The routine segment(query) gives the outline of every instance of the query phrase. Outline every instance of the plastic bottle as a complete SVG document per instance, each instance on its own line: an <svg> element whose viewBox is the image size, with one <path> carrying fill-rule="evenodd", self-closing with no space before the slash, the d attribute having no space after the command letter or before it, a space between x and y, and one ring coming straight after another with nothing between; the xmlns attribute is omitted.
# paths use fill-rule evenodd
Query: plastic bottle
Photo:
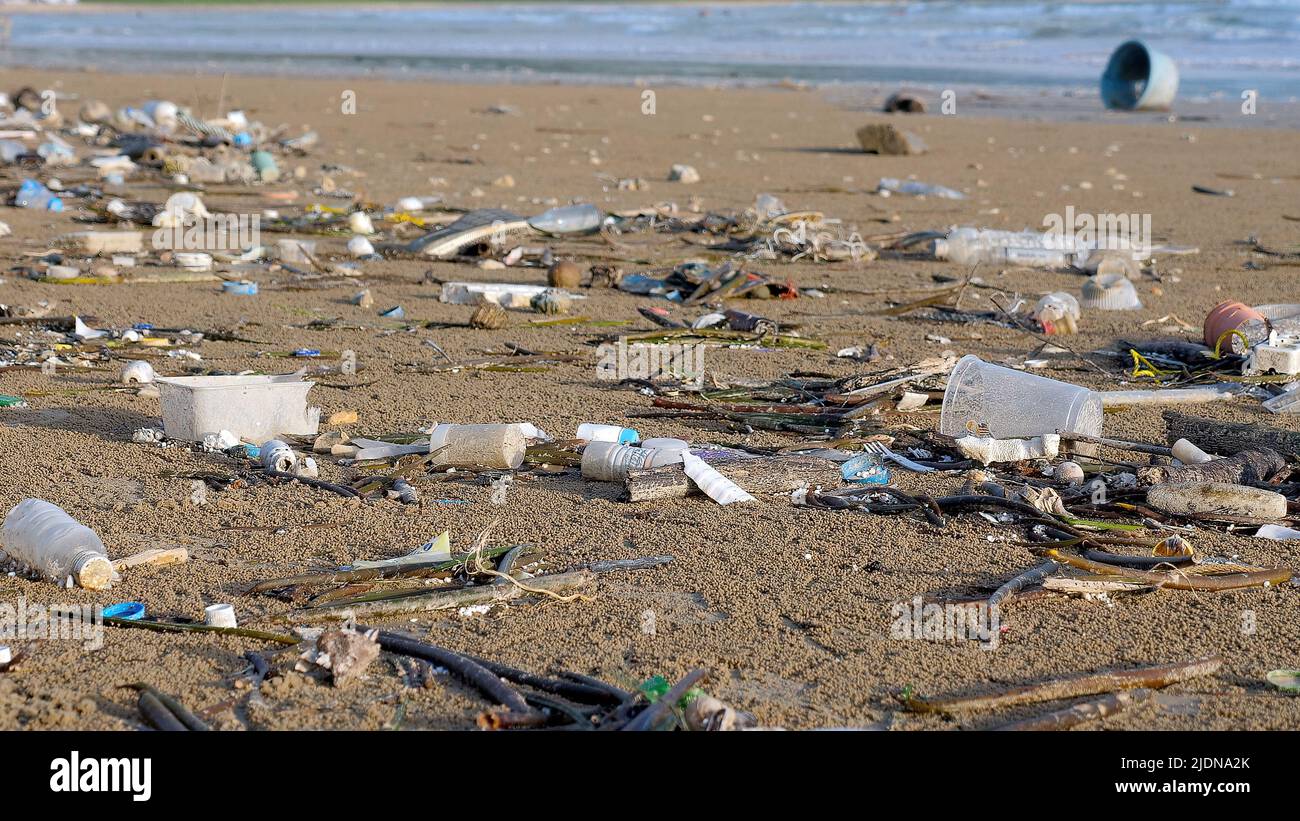
<svg viewBox="0 0 1300 821"><path fill-rule="evenodd" d="M960 200L966 198L965 194L944 186L911 180L901 180L894 178L882 178L878 184L877 191L885 193L898 193L913 196L931 196L946 199Z"/></svg>
<svg viewBox="0 0 1300 821"><path fill-rule="evenodd" d="M1023 265L1033 267L1064 267L1074 264L1081 249L1073 235L1027 231L1017 232L960 227L953 229L945 239L935 240L935 255L960 264L986 263Z"/></svg>
<svg viewBox="0 0 1300 821"><path fill-rule="evenodd" d="M526 451L527 441L524 433L517 424L487 424L465 425L439 424L430 435L430 452L431 464L435 466L472 467L515 470L522 464Z"/></svg>
<svg viewBox="0 0 1300 821"><path fill-rule="evenodd" d="M653 449L624 445L613 442L591 442L583 449L581 466L583 478L601 481L624 481L631 470L643 470L682 462L685 451Z"/></svg>
<svg viewBox="0 0 1300 821"><path fill-rule="evenodd" d="M604 217L603 212L591 203L554 208L528 220L529 225L535 229L550 234L564 234L592 232L599 228Z"/></svg>
<svg viewBox="0 0 1300 821"><path fill-rule="evenodd" d="M18 207L36 209L43 209L58 212L63 210L63 202L42 184L34 180L28 179L23 182L16 193L14 203Z"/></svg>
<svg viewBox="0 0 1300 821"><path fill-rule="evenodd" d="M611 425L591 423L583 423L578 426L576 433L576 438L592 442L615 442L621 444L630 444L639 441L641 435L634 429Z"/></svg>
<svg viewBox="0 0 1300 821"><path fill-rule="evenodd" d="M109 588L117 576L103 543L94 531L70 517L63 509L43 500L28 498L17 504L7 515L0 530L0 540L7 555L53 581L61 582L70 577L78 585L87 589L100 590Z"/></svg>

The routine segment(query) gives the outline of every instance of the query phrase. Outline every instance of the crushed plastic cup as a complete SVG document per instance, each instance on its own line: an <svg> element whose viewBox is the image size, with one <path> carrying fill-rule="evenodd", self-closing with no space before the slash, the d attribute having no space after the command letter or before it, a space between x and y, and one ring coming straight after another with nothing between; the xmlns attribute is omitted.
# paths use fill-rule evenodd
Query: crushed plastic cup
<svg viewBox="0 0 1300 821"><path fill-rule="evenodd" d="M1086 388L987 363L972 355L967 355L958 362L949 376L940 418L940 433L951 436L986 435L997 439L1034 437L1057 432L1067 432L1096 437L1101 434L1103 419L1102 401L1097 394Z"/></svg>
<svg viewBox="0 0 1300 821"><path fill-rule="evenodd" d="M1140 310L1142 306L1133 283L1121 274L1100 274L1088 279L1082 287L1079 303L1084 308L1104 310Z"/></svg>

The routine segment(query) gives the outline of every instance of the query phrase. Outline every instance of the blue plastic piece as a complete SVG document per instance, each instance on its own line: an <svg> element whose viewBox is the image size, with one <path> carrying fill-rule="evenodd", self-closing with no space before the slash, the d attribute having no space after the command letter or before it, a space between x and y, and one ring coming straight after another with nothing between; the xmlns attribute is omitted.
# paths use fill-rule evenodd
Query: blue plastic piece
<svg viewBox="0 0 1300 821"><path fill-rule="evenodd" d="M110 605L102 609L102 616L131 620L141 620L145 617L146 609L144 604L137 602L123 602Z"/></svg>
<svg viewBox="0 0 1300 821"><path fill-rule="evenodd" d="M841 469L843 479L847 482L859 484L873 484L884 485L889 484L891 479L889 470L877 455L870 453L865 453L854 457L843 463Z"/></svg>

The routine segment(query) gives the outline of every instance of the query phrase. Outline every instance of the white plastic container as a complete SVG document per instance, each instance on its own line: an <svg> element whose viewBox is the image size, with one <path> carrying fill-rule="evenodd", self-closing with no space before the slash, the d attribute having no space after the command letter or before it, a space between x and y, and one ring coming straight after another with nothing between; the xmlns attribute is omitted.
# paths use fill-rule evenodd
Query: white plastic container
<svg viewBox="0 0 1300 821"><path fill-rule="evenodd" d="M109 588L117 576L103 543L94 531L72 518L61 508L43 500L28 498L17 504L7 515L0 530L0 540L7 556L25 565L50 580L61 583L70 577L77 585L87 589L100 590Z"/></svg>
<svg viewBox="0 0 1300 821"><path fill-rule="evenodd" d="M442 466L515 470L521 465L526 454L527 440L521 426L514 424L480 424L464 425L440 424L431 432L429 444L430 463L435 466Z"/></svg>
<svg viewBox="0 0 1300 821"><path fill-rule="evenodd" d="M313 435L318 432L321 409L306 406L307 395L315 383L302 380L300 373L277 375L176 377L158 377L154 380L160 387L164 430L168 438L201 442L205 434L228 430L243 440L260 443L281 434Z"/></svg>

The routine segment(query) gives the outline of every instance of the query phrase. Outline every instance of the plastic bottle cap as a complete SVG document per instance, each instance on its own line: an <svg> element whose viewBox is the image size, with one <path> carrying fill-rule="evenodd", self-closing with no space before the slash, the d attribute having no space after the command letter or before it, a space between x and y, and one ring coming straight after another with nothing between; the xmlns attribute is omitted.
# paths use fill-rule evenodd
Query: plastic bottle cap
<svg viewBox="0 0 1300 821"><path fill-rule="evenodd" d="M7 645L0 645L0 664L6 665L12 662L13 657L11 648Z"/></svg>
<svg viewBox="0 0 1300 821"><path fill-rule="evenodd" d="M237 619L233 606L229 604L214 604L205 608L205 622L208 626L233 628L237 626Z"/></svg>
<svg viewBox="0 0 1300 821"><path fill-rule="evenodd" d="M139 620L143 619L146 613L146 608L143 603L135 602L123 602L110 605L102 609L102 615L107 618L115 618L131 620Z"/></svg>

